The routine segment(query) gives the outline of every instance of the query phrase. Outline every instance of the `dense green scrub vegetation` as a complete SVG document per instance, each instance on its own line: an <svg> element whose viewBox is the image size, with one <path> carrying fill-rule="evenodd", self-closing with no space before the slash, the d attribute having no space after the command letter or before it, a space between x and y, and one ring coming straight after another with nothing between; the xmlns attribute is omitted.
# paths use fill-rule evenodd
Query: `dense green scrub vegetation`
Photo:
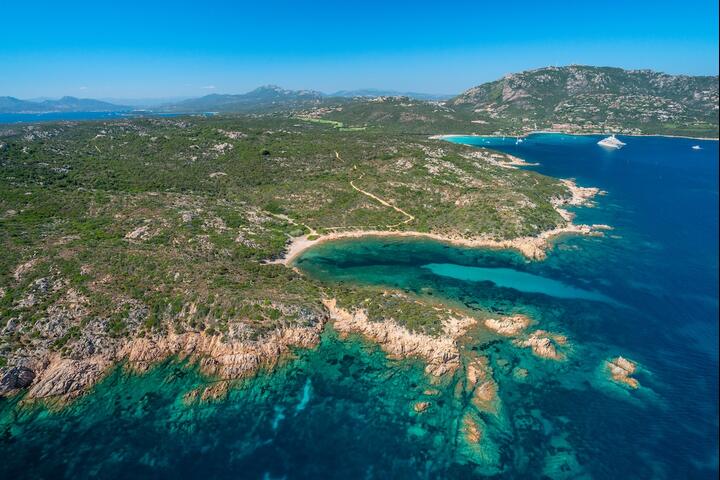
<svg viewBox="0 0 720 480"><path fill-rule="evenodd" d="M202 331L228 339L257 339L278 328L307 325L323 314L322 298L341 296L346 304L358 295L319 284L282 265L266 263L282 255L287 242L298 235L348 230L402 230L439 233L470 238L485 236L499 239L535 234L564 222L550 201L569 194L561 183L533 172L499 166L499 154L375 128L347 130L324 122L310 122L291 116L273 115L257 117L189 117L0 127L0 333L0 353L4 366L41 351L55 351L80 359L122 339L155 332ZM356 306L419 330L437 334L441 318L432 307L408 298L375 296L368 306L365 291ZM403 209L415 218L409 223L402 214L353 188L351 184Z"/></svg>

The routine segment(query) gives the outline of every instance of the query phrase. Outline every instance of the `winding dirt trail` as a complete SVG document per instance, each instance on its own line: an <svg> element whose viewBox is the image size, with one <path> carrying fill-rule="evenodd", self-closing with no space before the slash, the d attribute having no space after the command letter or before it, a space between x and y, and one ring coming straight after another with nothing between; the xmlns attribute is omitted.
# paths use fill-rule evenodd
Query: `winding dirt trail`
<svg viewBox="0 0 720 480"><path fill-rule="evenodd" d="M361 193L375 200L383 205L391 208L398 212L407 217L404 221L391 225L385 225L389 228L395 227L411 222L416 218L402 209L394 205L371 193L357 187L354 183L354 181L350 181L350 185L356 190ZM359 180L362 176L358 178Z"/></svg>
<svg viewBox="0 0 720 480"><path fill-rule="evenodd" d="M355 185L354 180L350 180L350 184L353 189L387 207L391 208L407 218L400 222L383 226L370 226L366 225L350 226L324 227L323 230L334 232L329 235L344 235L339 231L346 230L351 232L355 230L363 231L378 231L383 228L392 229L413 221L415 217L404 210L390 203L382 198ZM280 263L287 265L295 255L294 250L300 251L317 242L319 235L317 230L284 214L265 212L271 216L286 221L294 225L305 227L310 233L297 238L293 238L288 235L292 242L289 253L286 253L285 257L266 262L271 264ZM344 161L336 150L335 155L338 161ZM361 180L365 173L361 173L356 180ZM357 166L353 164L353 170L357 170Z"/></svg>
<svg viewBox="0 0 720 480"><path fill-rule="evenodd" d="M404 221L394 224L390 225L386 225L387 228L393 228L410 222L416 219L415 217L402 209L375 195L369 192L358 187L354 184L354 180L351 180L350 183L351 187L357 191L373 199L381 204L385 206L393 209L398 212L407 217ZM336 158L341 161L342 159L337 151L335 151ZM357 180L360 180L365 174L361 174ZM355 164L352 169L356 169Z"/></svg>

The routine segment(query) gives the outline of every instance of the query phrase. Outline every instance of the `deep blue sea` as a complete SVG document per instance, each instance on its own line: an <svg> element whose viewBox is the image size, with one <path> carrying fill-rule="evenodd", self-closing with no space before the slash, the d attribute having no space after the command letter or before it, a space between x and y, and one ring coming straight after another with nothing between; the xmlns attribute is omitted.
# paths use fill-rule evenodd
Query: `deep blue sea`
<svg viewBox="0 0 720 480"><path fill-rule="evenodd" d="M660 478L717 478L718 468L718 142L660 137L618 137L628 144L620 150L607 150L595 144L602 137L535 134L516 145L516 139L464 137L453 141L505 151L539 165L527 168L606 191L593 208L576 208L578 223L604 223L614 227L602 237L565 237L558 239L544 262L529 262L515 252L460 248L426 240L375 237L323 243L301 255L296 266L318 280L390 287L483 312L529 315L537 327L568 337L566 361L543 360L508 340L478 330L463 341L462 356L486 356L498 386L500 405L496 412L477 412L450 382L437 385L426 376L419 360L389 360L377 346L357 338L340 340L329 327L318 349L303 351L275 372L240 383L222 402L186 406L181 399L191 389L208 382L191 367L170 361L141 376L127 375L119 368L89 394L58 413L40 406L19 408L13 400L0 402L0 478L330 478L357 479L420 478ZM611 382L604 361L619 354L639 364L637 391ZM459 429L468 414L483 428L479 448L464 447ZM413 411L414 402L427 399L433 405L421 415Z"/></svg>

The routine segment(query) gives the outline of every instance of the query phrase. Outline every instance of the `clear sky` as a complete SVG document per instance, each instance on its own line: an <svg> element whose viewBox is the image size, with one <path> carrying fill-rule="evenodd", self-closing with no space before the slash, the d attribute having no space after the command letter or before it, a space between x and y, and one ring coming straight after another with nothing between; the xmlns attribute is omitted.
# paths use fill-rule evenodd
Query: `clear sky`
<svg viewBox="0 0 720 480"><path fill-rule="evenodd" d="M108 97L130 98L198 96L210 93L240 93L270 82L291 89L307 88L330 92L341 89L377 88L436 93L455 93L508 73L548 65L583 64L653 69L673 73L715 76L718 72L718 0L650 1L480 1L346 1L219 1L189 2L181 0L2 1L0 29L0 94L25 98L68 95L99 98Z"/></svg>

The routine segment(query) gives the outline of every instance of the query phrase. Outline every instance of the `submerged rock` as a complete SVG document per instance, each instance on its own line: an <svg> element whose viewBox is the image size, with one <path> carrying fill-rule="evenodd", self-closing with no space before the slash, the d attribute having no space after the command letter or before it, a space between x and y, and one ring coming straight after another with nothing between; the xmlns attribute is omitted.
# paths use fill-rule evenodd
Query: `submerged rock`
<svg viewBox="0 0 720 480"><path fill-rule="evenodd" d="M458 431L457 458L460 463L471 463L477 466L483 475L493 475L499 473L500 457L498 447L488 435L486 430L486 426L481 417L471 410L467 410L463 416Z"/></svg>
<svg viewBox="0 0 720 480"><path fill-rule="evenodd" d="M187 405L191 405L197 403L203 403L221 400L226 398L229 392L230 382L224 381L216 382L206 387L198 387L185 394L182 401Z"/></svg>
<svg viewBox="0 0 720 480"><path fill-rule="evenodd" d="M482 431L479 424L475 421L471 415L467 414L463 417L462 430L466 441L471 444L478 444L482 439Z"/></svg>
<svg viewBox="0 0 720 480"><path fill-rule="evenodd" d="M413 406L414 411L417 413L421 413L426 411L431 405L431 403L426 401L419 401L421 402L416 402Z"/></svg>
<svg viewBox="0 0 720 480"><path fill-rule="evenodd" d="M469 362L466 368L466 385L465 390L472 393L471 403L479 410L497 414L499 407L498 386L492 375L492 370L486 357L479 357Z"/></svg>

